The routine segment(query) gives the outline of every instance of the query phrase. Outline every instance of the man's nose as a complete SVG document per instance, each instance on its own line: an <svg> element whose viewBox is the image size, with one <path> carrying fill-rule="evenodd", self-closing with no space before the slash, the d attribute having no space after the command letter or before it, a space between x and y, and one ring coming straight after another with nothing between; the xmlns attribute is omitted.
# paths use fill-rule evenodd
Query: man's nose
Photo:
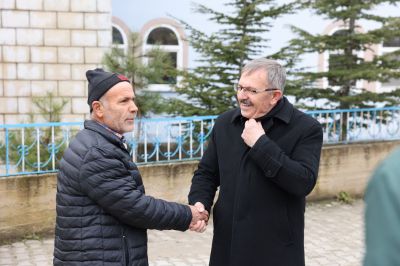
<svg viewBox="0 0 400 266"><path fill-rule="evenodd" d="M131 106L130 107L130 111L133 112L137 112L138 110L138 108L136 104L134 103L136 102L132 102Z"/></svg>
<svg viewBox="0 0 400 266"><path fill-rule="evenodd" d="M247 99L248 97L247 93L243 90L238 90L237 94L237 98L240 99Z"/></svg>

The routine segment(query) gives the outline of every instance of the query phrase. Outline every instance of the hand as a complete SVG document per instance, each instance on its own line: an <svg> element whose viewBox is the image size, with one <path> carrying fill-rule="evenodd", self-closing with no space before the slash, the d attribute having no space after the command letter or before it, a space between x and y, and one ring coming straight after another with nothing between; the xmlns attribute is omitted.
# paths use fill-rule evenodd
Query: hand
<svg viewBox="0 0 400 266"><path fill-rule="evenodd" d="M249 147L253 147L253 146L262 135L265 135L265 132L260 122L257 122L253 119L249 119L249 120L245 122L245 127L243 131L241 136L244 141Z"/></svg>
<svg viewBox="0 0 400 266"><path fill-rule="evenodd" d="M196 202L194 206L188 206L191 208L192 214L192 221L189 227L190 230L193 231L200 232L204 232L208 223L209 215L208 211L206 210L205 209L203 204L199 202Z"/></svg>

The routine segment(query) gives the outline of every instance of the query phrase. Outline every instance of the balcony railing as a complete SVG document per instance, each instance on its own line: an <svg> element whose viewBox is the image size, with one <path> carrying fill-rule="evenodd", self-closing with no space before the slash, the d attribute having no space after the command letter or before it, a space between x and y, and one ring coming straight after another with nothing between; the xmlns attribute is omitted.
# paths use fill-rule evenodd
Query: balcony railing
<svg viewBox="0 0 400 266"><path fill-rule="evenodd" d="M185 117L150 119L138 119L135 123L135 128L133 132L126 134L127 139L133 160L138 164L158 163L198 159L203 155L210 134L217 116L201 116L197 117ZM0 176L53 172L57 171L59 162L70 141L83 126L83 123L44 123L40 124L30 124L0 125ZM385 108L315 111L306 112L319 121L323 127L325 144L360 142L364 141L393 140L400 139L400 107Z"/></svg>

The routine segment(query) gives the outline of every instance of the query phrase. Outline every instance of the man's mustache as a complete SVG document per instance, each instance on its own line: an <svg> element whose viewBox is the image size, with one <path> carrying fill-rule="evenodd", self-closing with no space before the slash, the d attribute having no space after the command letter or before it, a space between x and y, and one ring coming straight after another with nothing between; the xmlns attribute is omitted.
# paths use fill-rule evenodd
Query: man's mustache
<svg viewBox="0 0 400 266"><path fill-rule="evenodd" d="M247 99L243 99L238 101L240 102L238 103L248 105L252 105L251 101Z"/></svg>

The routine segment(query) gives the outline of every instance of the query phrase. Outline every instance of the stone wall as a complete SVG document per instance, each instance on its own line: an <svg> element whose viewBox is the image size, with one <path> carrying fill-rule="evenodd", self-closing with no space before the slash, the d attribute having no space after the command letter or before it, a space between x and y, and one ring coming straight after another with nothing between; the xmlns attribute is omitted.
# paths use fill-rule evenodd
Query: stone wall
<svg viewBox="0 0 400 266"><path fill-rule="evenodd" d="M53 232L55 217L55 204L56 182L55 174L25 176L0 178L0 242L18 238L35 233ZM314 190L309 196L310 200L334 198L339 192L344 191L354 196L362 196L369 177L376 166L391 150L400 145L400 141L387 142L366 143L358 144L323 146L318 182ZM146 187L146 194L172 201L186 202L192 175L197 166L197 161L174 164L148 165L139 167Z"/></svg>
<svg viewBox="0 0 400 266"><path fill-rule="evenodd" d="M38 110L32 103L32 97L45 96L48 91L54 94L58 102L63 98L68 100L63 112L62 121L82 121L88 113L88 107L86 103L87 89L85 71L100 65L104 53L110 46L112 41L111 30L111 0L0 0L0 123L12 124L16 123L31 122L30 113L38 114ZM39 122L44 119L35 114L34 121Z"/></svg>
<svg viewBox="0 0 400 266"><path fill-rule="evenodd" d="M342 145L324 145L322 151L318 178L316 187L308 197L310 200L319 199L334 198L341 191L346 192L351 195L357 197L363 196L368 180L374 169L380 161L386 157L396 146L400 146L400 141L390 141L386 142L380 142L362 143Z"/></svg>

